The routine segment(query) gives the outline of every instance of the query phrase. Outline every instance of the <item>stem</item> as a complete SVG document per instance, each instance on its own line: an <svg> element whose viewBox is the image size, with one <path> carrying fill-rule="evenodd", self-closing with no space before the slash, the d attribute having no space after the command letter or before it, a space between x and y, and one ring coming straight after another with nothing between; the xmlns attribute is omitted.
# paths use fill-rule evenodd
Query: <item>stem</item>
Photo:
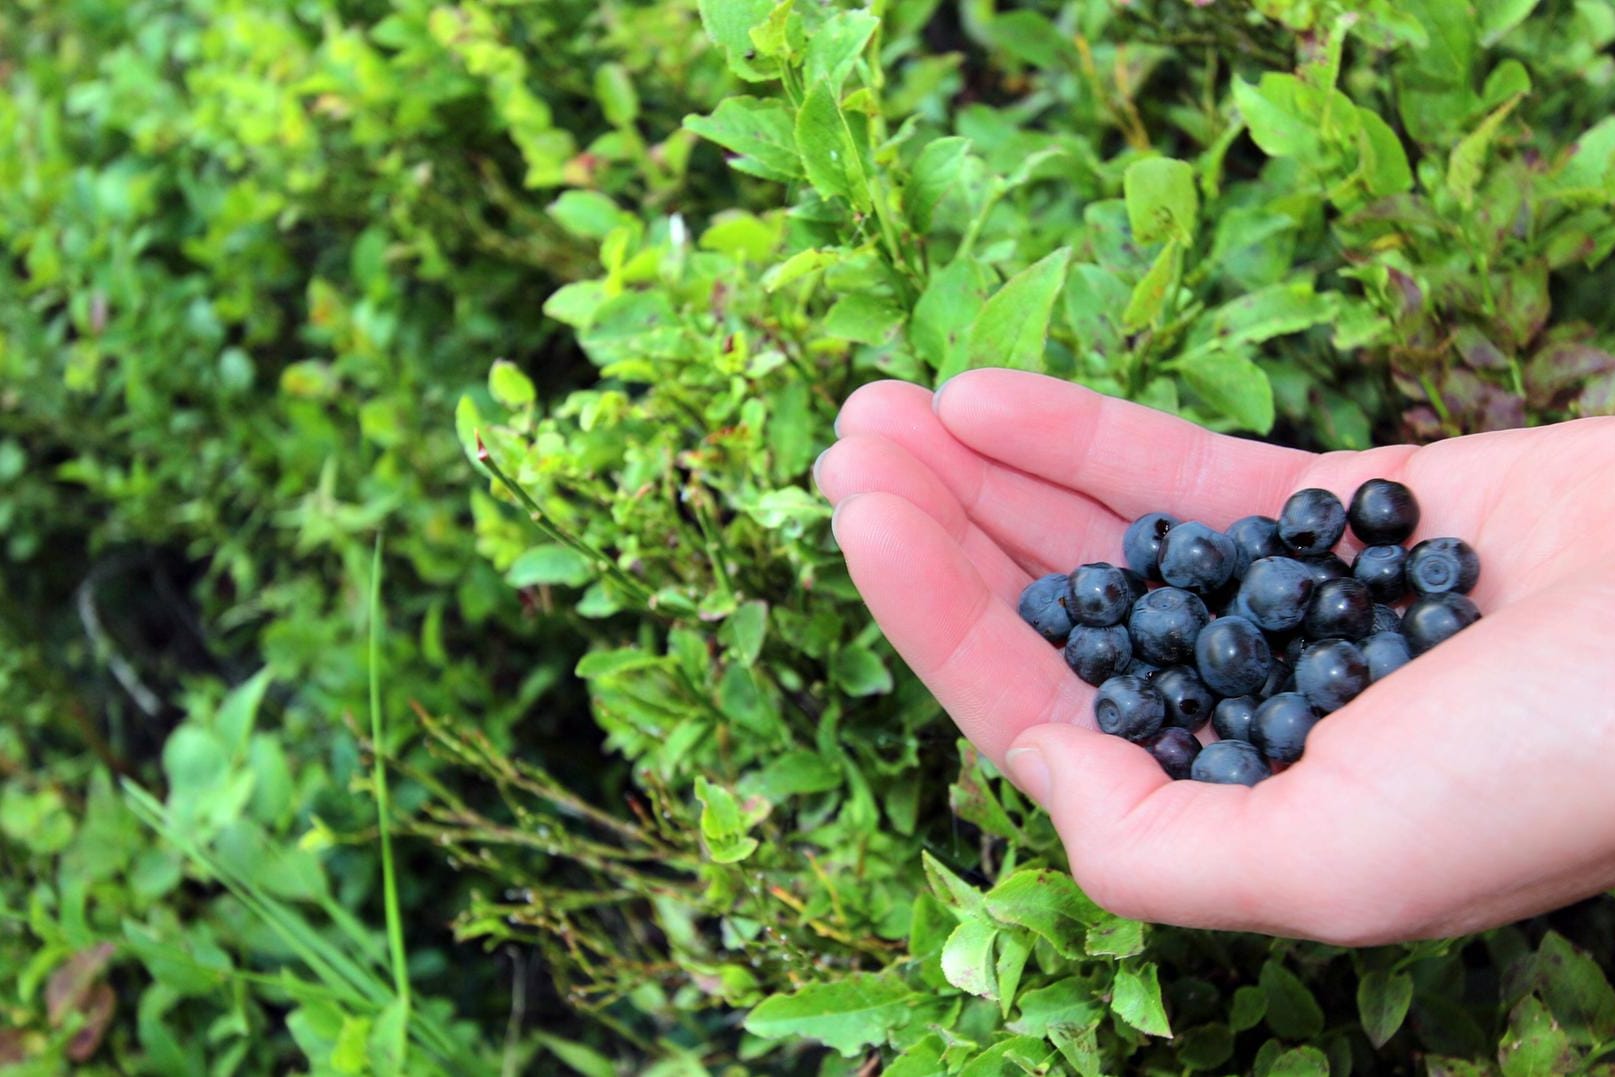
<svg viewBox="0 0 1615 1077"><path fill-rule="evenodd" d="M373 756L373 780L379 825L386 929L395 989L404 1017L400 1030L400 1063L407 1060L408 1028L411 1006L411 992L398 898L390 829L390 806L383 751L380 676L381 606L380 591L382 568L383 536L379 532L374 545L370 596L370 618L368 652L371 735Z"/></svg>

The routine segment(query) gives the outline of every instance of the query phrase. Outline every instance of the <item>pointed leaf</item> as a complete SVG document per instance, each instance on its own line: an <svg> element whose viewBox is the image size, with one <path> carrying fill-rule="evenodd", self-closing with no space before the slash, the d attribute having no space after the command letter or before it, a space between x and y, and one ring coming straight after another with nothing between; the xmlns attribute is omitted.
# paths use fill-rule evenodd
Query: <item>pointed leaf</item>
<svg viewBox="0 0 1615 1077"><path fill-rule="evenodd" d="M732 153L729 164L738 171L785 183L805 175L797 149L792 114L782 102L743 96L726 98L710 116L686 116L684 126L696 134L723 147Z"/></svg>
<svg viewBox="0 0 1615 1077"><path fill-rule="evenodd" d="M894 976L858 973L839 979L806 986L791 994L771 996L752 1010L743 1023L747 1031L765 1039L799 1036L819 1040L848 1058L855 1057L862 1049L884 1043L892 1030L906 1024L919 997Z"/></svg>
<svg viewBox="0 0 1615 1077"><path fill-rule="evenodd" d="M796 118L795 139L798 152L808 179L824 198L844 197L862 212L868 212L872 206L870 190L864 173L861 154L834 90L826 82L819 82L808 91Z"/></svg>
<svg viewBox="0 0 1615 1077"><path fill-rule="evenodd" d="M1173 238L1187 245L1192 242L1197 224L1199 202L1193 167L1186 162L1164 157L1155 157L1138 161L1129 166L1124 174L1124 192L1131 230L1136 241L1145 245Z"/></svg>
<svg viewBox="0 0 1615 1077"><path fill-rule="evenodd" d="M1132 1027L1150 1035L1168 1037L1172 1035L1161 994L1155 963L1146 963L1136 969L1118 967L1112 989L1111 1009L1117 1017Z"/></svg>
<svg viewBox="0 0 1615 1077"><path fill-rule="evenodd" d="M1401 1026L1406 1017L1413 996L1413 980L1408 974L1401 972L1393 973L1377 970L1365 975L1359 983L1357 994L1357 1004L1365 1033L1376 1049L1384 1045Z"/></svg>
<svg viewBox="0 0 1615 1077"><path fill-rule="evenodd" d="M1000 366L1041 372L1048 327L1055 299L1063 286L1071 248L1061 248L1014 276L988 300L970 328L967 340L966 354L969 367Z"/></svg>

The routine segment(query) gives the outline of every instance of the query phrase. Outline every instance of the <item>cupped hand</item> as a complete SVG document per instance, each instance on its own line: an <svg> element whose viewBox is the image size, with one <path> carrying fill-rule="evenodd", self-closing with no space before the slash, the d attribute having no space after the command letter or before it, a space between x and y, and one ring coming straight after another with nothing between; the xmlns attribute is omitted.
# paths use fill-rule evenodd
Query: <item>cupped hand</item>
<svg viewBox="0 0 1615 1077"><path fill-rule="evenodd" d="M1187 926L1250 930L1356 946L1471 932L1560 906L1615 885L1615 418L1596 419L1412 445L1318 455L1210 433L1176 418L1036 374L984 369L955 377L936 394L901 381L866 385L843 404L835 442L814 468L821 491L835 504L834 531L856 586L892 644L973 743L1051 814L1079 883L1099 903L1122 916ZM1316 485L1347 499L1359 483L1376 475L1406 482L1420 501L1423 517L1411 542L1441 534L1464 537L1482 557L1482 576L1472 595L1484 619L1369 689L1314 728L1301 762L1252 788L1169 780L1144 749L1094 729L1091 688L1015 612L1017 596L1033 577L1093 561L1121 562L1121 534L1133 517L1158 509L1220 528L1252 512L1275 516L1290 492Z"/></svg>

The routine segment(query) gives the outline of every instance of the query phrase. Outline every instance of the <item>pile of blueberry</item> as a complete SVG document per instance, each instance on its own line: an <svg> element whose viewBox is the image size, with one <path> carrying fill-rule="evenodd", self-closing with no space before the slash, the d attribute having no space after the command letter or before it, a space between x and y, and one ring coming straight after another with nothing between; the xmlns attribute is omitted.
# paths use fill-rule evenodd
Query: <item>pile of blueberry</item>
<svg viewBox="0 0 1615 1077"><path fill-rule="evenodd" d="M1132 522L1123 537L1126 569L1101 561L1036 579L1020 595L1019 614L1051 643L1063 646L1065 661L1081 679L1099 688L1094 710L1100 730L1143 744L1173 778L1252 785L1301 757L1307 735L1317 722L1396 669L1475 622L1481 615L1468 596L1481 568L1475 551L1460 538L1441 537L1403 546L1420 521L1418 503L1405 484L1375 478L1358 487L1348 509L1333 493L1312 487L1291 495L1277 519L1248 515L1223 531L1157 511ZM1364 547L1349 565L1333 551L1348 526ZM1220 739L1203 747L1194 734L1209 722Z"/></svg>

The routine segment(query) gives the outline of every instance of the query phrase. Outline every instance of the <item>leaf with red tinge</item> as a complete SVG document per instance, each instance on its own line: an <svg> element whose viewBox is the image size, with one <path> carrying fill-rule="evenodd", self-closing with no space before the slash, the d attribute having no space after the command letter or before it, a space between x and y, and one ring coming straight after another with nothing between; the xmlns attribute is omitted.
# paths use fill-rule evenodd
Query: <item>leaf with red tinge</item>
<svg viewBox="0 0 1615 1077"><path fill-rule="evenodd" d="M116 1008L116 996L112 988L100 979L115 950L111 944L101 943L75 954L53 972L47 982L45 994L47 1018L53 1027L63 1027L72 1015L79 1014L82 1023L67 1047L68 1057L75 1062L85 1062L95 1054L104 1038Z"/></svg>
<svg viewBox="0 0 1615 1077"><path fill-rule="evenodd" d="M1550 345L1538 351L1525 366L1525 382L1530 402L1537 407L1562 406L1590 379L1615 372L1615 356L1587 344L1568 342Z"/></svg>

